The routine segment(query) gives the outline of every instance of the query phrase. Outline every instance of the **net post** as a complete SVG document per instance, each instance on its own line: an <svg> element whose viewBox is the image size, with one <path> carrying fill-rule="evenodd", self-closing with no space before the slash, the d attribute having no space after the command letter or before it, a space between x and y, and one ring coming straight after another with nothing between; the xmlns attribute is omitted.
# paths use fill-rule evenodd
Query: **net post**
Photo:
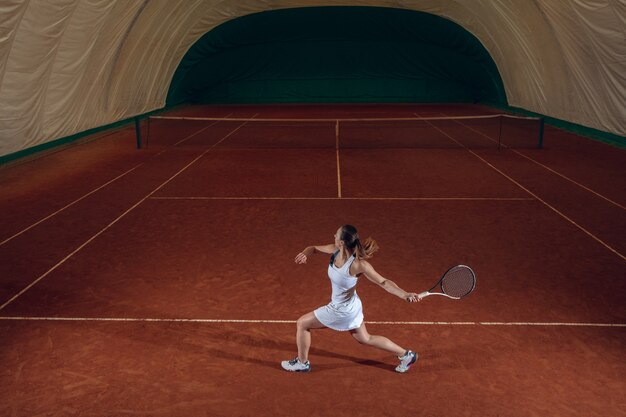
<svg viewBox="0 0 626 417"><path fill-rule="evenodd" d="M136 142L136 147L137 149L141 149L142 145L141 140L141 122L139 117L135 117L134 120L135 124Z"/></svg>
<svg viewBox="0 0 626 417"><path fill-rule="evenodd" d="M543 147L544 126L545 122L543 116L542 118L541 116L540 121L539 134L538 149L542 149Z"/></svg>

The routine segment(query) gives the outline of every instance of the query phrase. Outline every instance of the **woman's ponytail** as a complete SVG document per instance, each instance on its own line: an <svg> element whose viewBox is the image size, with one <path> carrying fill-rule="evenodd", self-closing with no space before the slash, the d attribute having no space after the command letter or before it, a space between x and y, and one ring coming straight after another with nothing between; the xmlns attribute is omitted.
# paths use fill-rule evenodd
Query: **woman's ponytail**
<svg viewBox="0 0 626 417"><path fill-rule="evenodd" d="M375 252L379 249L378 243L369 236L362 244L359 238L357 238L357 247L356 245L357 257L360 259L368 259L372 257Z"/></svg>
<svg viewBox="0 0 626 417"><path fill-rule="evenodd" d="M340 240L343 240L348 248L355 251L357 258L362 259L367 259L372 257L373 253L377 251L379 247L377 243L370 237L361 242L355 227L350 225L344 225L341 229L341 233Z"/></svg>

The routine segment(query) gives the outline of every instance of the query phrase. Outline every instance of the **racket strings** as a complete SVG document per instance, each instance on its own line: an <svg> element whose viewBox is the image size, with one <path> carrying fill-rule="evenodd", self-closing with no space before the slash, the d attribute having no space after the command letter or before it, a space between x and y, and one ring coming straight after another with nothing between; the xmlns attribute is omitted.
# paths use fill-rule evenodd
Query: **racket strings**
<svg viewBox="0 0 626 417"><path fill-rule="evenodd" d="M457 266L448 271L442 279L441 284L441 288L443 293L453 297L461 298L467 295L473 291L475 287L475 276L469 267L461 266Z"/></svg>

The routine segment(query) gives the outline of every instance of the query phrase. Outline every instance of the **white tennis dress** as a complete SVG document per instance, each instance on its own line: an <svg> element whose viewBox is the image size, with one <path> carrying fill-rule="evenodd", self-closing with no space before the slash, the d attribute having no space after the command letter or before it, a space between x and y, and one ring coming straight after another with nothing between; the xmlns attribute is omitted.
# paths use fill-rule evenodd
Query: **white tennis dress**
<svg viewBox="0 0 626 417"><path fill-rule="evenodd" d="M317 319L326 326L332 329L340 331L346 331L360 327L364 319L363 310L361 301L356 292L356 286L359 278L350 275L349 270L356 257L356 253L352 255L341 268L337 268L334 263L335 259L339 252L337 251L331 257L328 273L332 288L332 294L330 303L315 310L314 313Z"/></svg>

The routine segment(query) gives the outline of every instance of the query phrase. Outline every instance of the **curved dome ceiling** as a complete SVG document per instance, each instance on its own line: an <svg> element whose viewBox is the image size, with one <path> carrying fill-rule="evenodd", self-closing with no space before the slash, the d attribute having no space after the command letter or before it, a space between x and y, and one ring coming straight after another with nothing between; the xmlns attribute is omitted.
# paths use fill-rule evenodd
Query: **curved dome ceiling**
<svg viewBox="0 0 626 417"><path fill-rule="evenodd" d="M506 104L506 96L499 72L489 53L473 35L454 22L432 14L405 9L344 6L281 9L252 14L228 21L207 33L192 46L179 65L171 83L167 101L168 106L183 102L220 103L322 103L445 102L467 103L478 102Z"/></svg>
<svg viewBox="0 0 626 417"><path fill-rule="evenodd" d="M1 0L0 5L0 157L63 137L164 107L173 76L184 55L199 38L224 22L254 13L285 8L340 5L333 1L243 0L239 1L177 0L130 1L126 0ZM510 105L585 126L620 135L626 135L626 4L617 0L605 0L556 2L552 0L522 1L509 0L443 1L363 1L341 2L345 6L374 6L414 10L433 14L455 22L476 37L490 54L499 71Z"/></svg>

